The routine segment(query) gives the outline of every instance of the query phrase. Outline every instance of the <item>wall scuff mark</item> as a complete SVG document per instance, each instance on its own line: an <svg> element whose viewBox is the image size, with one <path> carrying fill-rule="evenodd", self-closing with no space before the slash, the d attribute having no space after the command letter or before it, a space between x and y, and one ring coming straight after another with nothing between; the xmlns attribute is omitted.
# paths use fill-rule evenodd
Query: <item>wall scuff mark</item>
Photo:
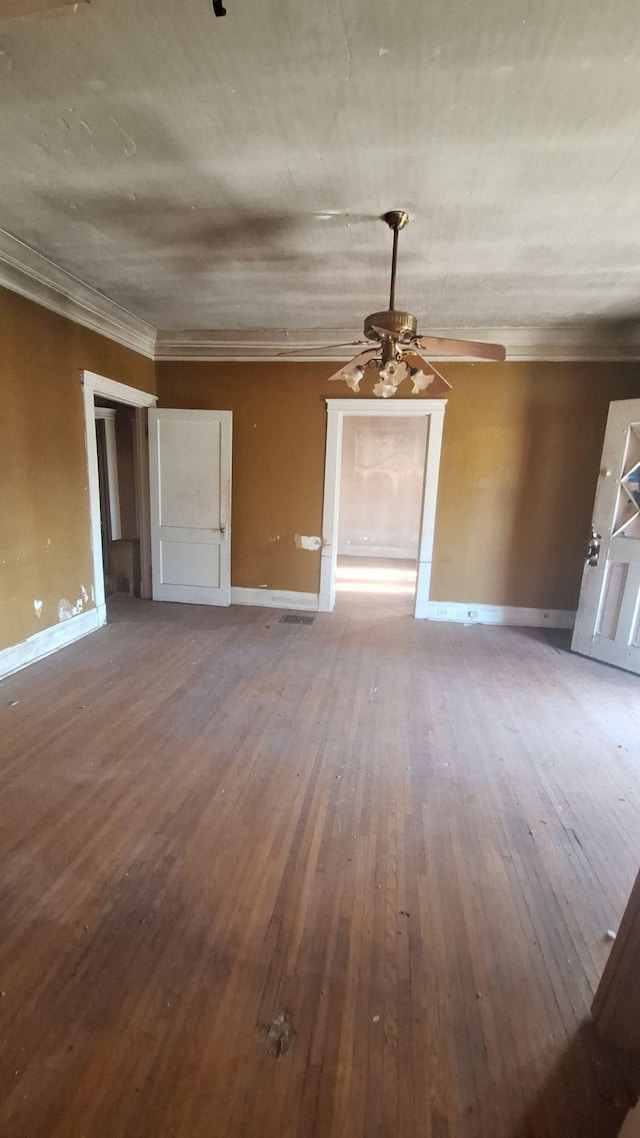
<svg viewBox="0 0 640 1138"><path fill-rule="evenodd" d="M109 116L111 121L120 132L128 145L125 145L123 151L125 158L131 158L137 151L137 145L133 139L124 129L118 121L113 116Z"/></svg>
<svg viewBox="0 0 640 1138"><path fill-rule="evenodd" d="M35 614L38 619L40 619L42 614L43 606L43 601L38 599L34 599L33 604Z"/></svg>

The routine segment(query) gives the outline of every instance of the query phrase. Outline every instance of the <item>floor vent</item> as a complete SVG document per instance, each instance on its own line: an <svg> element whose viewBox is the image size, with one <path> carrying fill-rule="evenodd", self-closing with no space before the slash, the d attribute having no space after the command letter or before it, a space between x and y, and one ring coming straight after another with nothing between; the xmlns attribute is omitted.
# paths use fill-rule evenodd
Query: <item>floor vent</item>
<svg viewBox="0 0 640 1138"><path fill-rule="evenodd" d="M311 615L293 613L289 613L281 616L279 623L294 625L313 625L315 622L315 616Z"/></svg>

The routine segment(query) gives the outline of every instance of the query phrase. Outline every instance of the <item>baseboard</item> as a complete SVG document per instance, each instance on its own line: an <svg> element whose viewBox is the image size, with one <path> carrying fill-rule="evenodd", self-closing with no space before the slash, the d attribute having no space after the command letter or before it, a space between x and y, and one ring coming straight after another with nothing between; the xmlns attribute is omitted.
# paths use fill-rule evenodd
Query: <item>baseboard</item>
<svg viewBox="0 0 640 1138"><path fill-rule="evenodd" d="M0 678L3 678L45 657L94 631L105 623L105 614L94 608L37 633L23 642L0 652Z"/></svg>
<svg viewBox="0 0 640 1138"><path fill-rule="evenodd" d="M433 621L454 622L469 624L488 624L513 626L546 627L561 629L572 629L575 621L575 612L568 610L544 609L476 604L472 602L462 603L428 601L419 606L416 617Z"/></svg>
<svg viewBox="0 0 640 1138"><path fill-rule="evenodd" d="M417 562L417 550L399 547L369 546L358 546L342 545L338 547L338 557L357 557L364 558L410 560Z"/></svg>
<svg viewBox="0 0 640 1138"><path fill-rule="evenodd" d="M312 593L254 588L231 587L231 604L245 605L275 608L318 611L318 594Z"/></svg>

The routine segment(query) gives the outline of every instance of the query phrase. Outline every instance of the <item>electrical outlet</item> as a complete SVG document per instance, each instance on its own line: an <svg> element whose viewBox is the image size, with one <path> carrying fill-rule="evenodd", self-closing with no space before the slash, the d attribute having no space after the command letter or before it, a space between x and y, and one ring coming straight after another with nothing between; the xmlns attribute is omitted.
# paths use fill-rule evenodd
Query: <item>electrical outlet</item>
<svg viewBox="0 0 640 1138"><path fill-rule="evenodd" d="M468 615L468 619L474 621L478 619L478 611L476 610L468 610L467 617Z"/></svg>

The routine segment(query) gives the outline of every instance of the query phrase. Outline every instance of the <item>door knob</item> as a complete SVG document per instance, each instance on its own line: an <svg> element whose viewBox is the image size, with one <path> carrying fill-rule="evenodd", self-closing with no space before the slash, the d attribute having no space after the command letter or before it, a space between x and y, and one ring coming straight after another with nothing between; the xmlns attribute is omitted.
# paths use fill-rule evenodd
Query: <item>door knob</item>
<svg viewBox="0 0 640 1138"><path fill-rule="evenodd" d="M588 545L586 557L587 564L593 567L597 566L600 552L601 539L601 535L596 533L593 524L591 530L591 537Z"/></svg>
<svg viewBox="0 0 640 1138"><path fill-rule="evenodd" d="M227 531L227 527L225 523L222 523L220 527L219 531L222 536L226 536Z"/></svg>

